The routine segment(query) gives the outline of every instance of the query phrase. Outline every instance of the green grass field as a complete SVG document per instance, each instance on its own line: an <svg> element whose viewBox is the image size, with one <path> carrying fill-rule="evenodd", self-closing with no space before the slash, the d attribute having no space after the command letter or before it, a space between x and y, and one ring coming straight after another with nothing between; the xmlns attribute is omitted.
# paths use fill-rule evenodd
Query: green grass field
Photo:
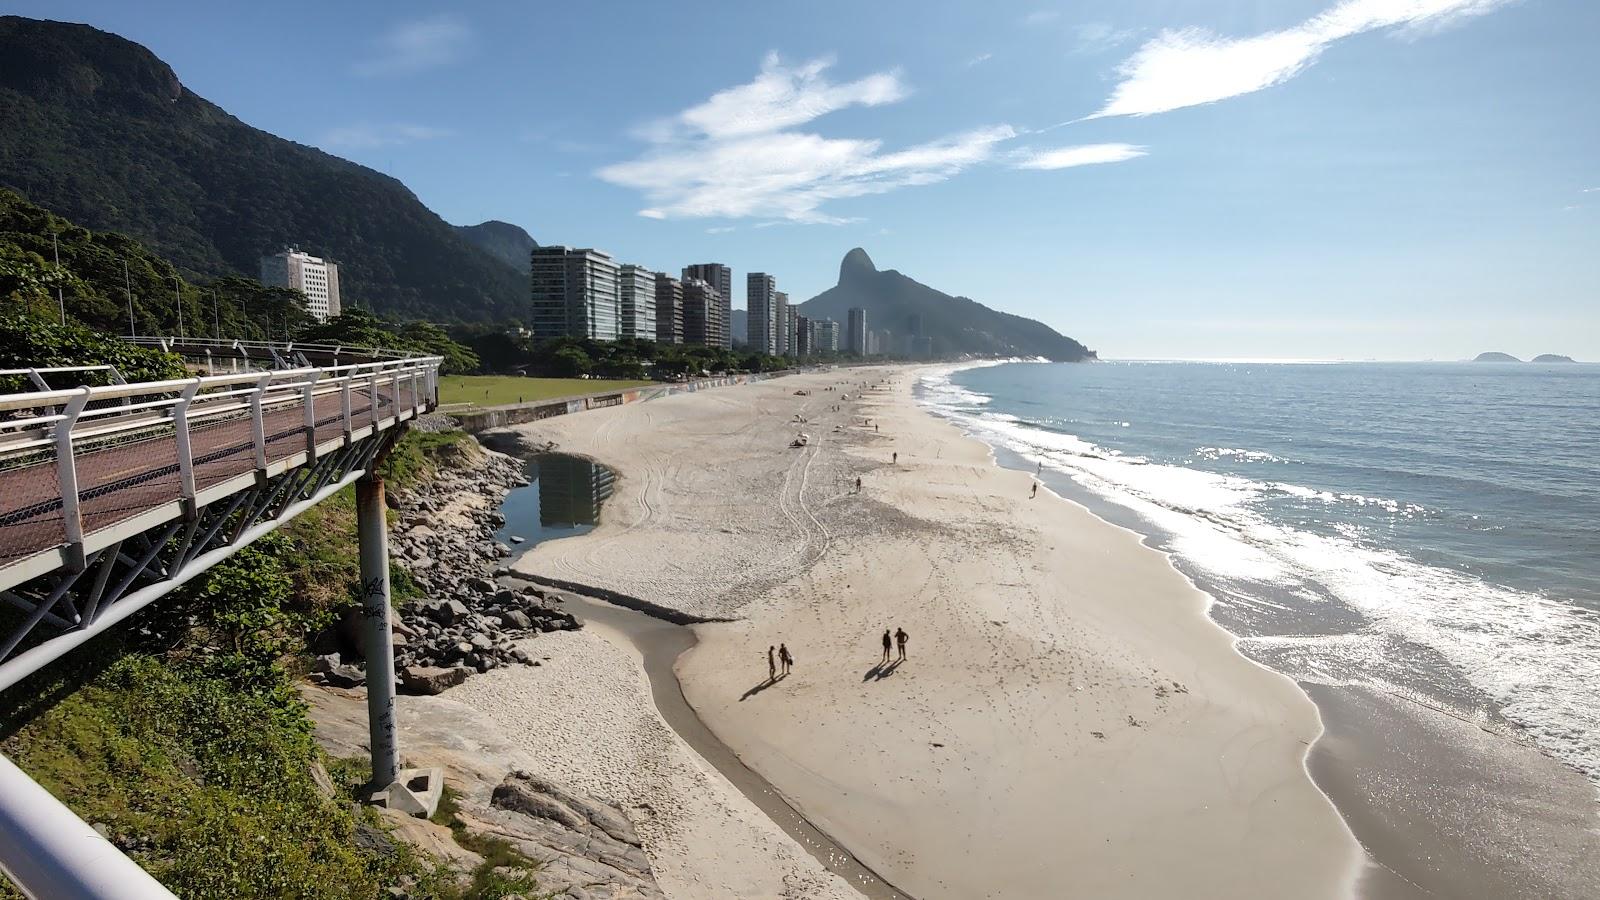
<svg viewBox="0 0 1600 900"><path fill-rule="evenodd" d="M478 406L493 406L560 397L566 397L650 385L650 381L591 379L532 378L516 376L455 376L440 377L440 404L468 403Z"/></svg>

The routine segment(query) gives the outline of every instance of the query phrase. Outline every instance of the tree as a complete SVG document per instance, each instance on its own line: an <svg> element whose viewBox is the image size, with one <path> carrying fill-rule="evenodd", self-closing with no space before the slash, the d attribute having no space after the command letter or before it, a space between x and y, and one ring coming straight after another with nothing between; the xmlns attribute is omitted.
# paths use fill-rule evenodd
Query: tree
<svg viewBox="0 0 1600 900"><path fill-rule="evenodd" d="M592 363L590 357L580 348L573 346L559 348L551 357L551 364L552 374L562 377L578 377L589 373Z"/></svg>
<svg viewBox="0 0 1600 900"><path fill-rule="evenodd" d="M0 314L0 368L113 365L127 382L184 378L189 374L179 356L143 347L71 322L64 326L53 320L52 309L49 316L33 316L11 313ZM6 393L26 389L27 379L17 376L0 379L0 392ZM108 378L85 372L75 382L99 385L110 383Z"/></svg>

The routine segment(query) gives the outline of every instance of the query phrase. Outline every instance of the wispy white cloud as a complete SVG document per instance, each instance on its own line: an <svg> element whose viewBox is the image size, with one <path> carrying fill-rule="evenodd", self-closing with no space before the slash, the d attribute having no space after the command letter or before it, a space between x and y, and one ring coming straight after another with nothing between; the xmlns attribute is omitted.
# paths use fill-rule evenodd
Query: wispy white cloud
<svg viewBox="0 0 1600 900"><path fill-rule="evenodd" d="M358 75L371 76L411 73L448 64L460 58L471 44L472 31L464 22L448 13L400 23L387 30L373 42L372 54L353 64L353 69Z"/></svg>
<svg viewBox="0 0 1600 900"><path fill-rule="evenodd" d="M1054 170L1087 165L1121 162L1148 155L1146 147L1124 143L1102 143L1097 144L1070 146L1044 150L1020 150L1012 154L1014 168L1034 170Z"/></svg>
<svg viewBox="0 0 1600 900"><path fill-rule="evenodd" d="M322 135L318 143L324 147L342 149L366 149L403 144L446 137L454 133L447 129L411 123L355 123L332 129Z"/></svg>
<svg viewBox="0 0 1600 900"><path fill-rule="evenodd" d="M1592 188L1582 189L1579 193L1591 193L1600 192L1600 187L1596 187Z"/></svg>
<svg viewBox="0 0 1600 900"><path fill-rule="evenodd" d="M897 72L877 73L856 81L834 84L824 76L832 61L825 58L790 67L770 54L753 82L718 92L708 101L641 129L639 135L655 145L638 158L604 167L595 174L604 181L640 191L650 205L638 214L652 218L760 218L782 222L839 224L849 221L822 210L829 201L889 192L901 188L940 182L993 157L998 145L1017 134L1010 126L1000 125L974 129L888 152L882 140L830 138L794 129L831 112L853 106L876 106L897 101L910 93Z"/></svg>
<svg viewBox="0 0 1600 900"><path fill-rule="evenodd" d="M1124 44L1136 37L1138 33L1136 29L1119 29L1107 23L1101 22L1080 24L1074 29L1075 39L1074 51L1078 53L1091 54L1106 52Z"/></svg>
<svg viewBox="0 0 1600 900"><path fill-rule="evenodd" d="M718 226L704 229L707 234L721 234L733 232L737 230L737 226Z"/></svg>
<svg viewBox="0 0 1600 900"><path fill-rule="evenodd" d="M1265 89L1289 80L1313 64L1328 46L1347 37L1378 30L1399 29L1411 33L1444 26L1464 18L1485 14L1514 0L1343 0L1337 5L1294 27L1243 38L1228 38L1198 27L1164 31L1146 43L1118 68L1121 80L1103 107L1087 118L1149 115L1213 102Z"/></svg>
<svg viewBox="0 0 1600 900"><path fill-rule="evenodd" d="M964 64L968 67L976 66L986 62L992 58L994 54L986 52L973 57Z"/></svg>
<svg viewBox="0 0 1600 900"><path fill-rule="evenodd" d="M775 52L767 55L754 81L718 92L704 103L690 108L674 117L646 125L640 135L657 142L698 135L714 139L725 139L772 132L799 125L849 106L876 106L899 101L911 93L897 71L875 73L856 81L834 85L823 74L835 63L831 57L818 58L797 66L786 66Z"/></svg>

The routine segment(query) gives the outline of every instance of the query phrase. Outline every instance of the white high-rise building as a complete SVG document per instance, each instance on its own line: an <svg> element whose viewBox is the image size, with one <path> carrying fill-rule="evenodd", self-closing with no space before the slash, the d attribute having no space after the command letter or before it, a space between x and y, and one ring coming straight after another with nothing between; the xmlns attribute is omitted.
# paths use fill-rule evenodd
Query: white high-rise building
<svg viewBox="0 0 1600 900"><path fill-rule="evenodd" d="M773 311L774 323L774 355L784 356L792 354L791 338L789 326L790 311L787 292L775 291Z"/></svg>
<svg viewBox="0 0 1600 900"><path fill-rule="evenodd" d="M625 338L634 338L655 341L657 329L657 288L656 273L637 265L625 264L619 270L620 337Z"/></svg>
<svg viewBox="0 0 1600 900"><path fill-rule="evenodd" d="M307 310L319 323L340 314L341 307L337 264L291 248L287 248L280 253L261 257L261 281L267 285L288 288L298 291L305 296Z"/></svg>
<svg viewBox="0 0 1600 900"><path fill-rule="evenodd" d="M753 272L747 275L747 331L749 350L773 356L778 352L777 337L778 330L776 278L765 273Z"/></svg>
<svg viewBox="0 0 1600 900"><path fill-rule="evenodd" d="M531 315L534 338L542 340L565 336L607 341L616 340L621 334L621 318L617 265L607 253L591 249L573 249L558 245L536 247L531 252Z"/></svg>

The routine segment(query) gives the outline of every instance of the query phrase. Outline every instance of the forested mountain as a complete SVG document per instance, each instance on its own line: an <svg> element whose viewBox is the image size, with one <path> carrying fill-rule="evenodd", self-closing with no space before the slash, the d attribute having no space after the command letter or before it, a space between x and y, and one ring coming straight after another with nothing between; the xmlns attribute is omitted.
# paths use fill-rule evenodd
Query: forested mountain
<svg viewBox="0 0 1600 900"><path fill-rule="evenodd" d="M521 226L496 220L490 220L479 224L468 226L454 226L457 232L467 241L526 274L531 271L531 251L539 245Z"/></svg>
<svg viewBox="0 0 1600 900"><path fill-rule="evenodd" d="M963 354L1043 357L1057 361L1077 361L1095 358L1095 353L1078 342L1037 321L988 308L969 298L951 296L922 284L894 270L878 271L866 251L855 247L842 260L838 284L801 305L800 313L808 317L837 320L843 326L848 320L849 308L864 307L869 330L889 329L898 340L914 333L933 338L933 352L941 357Z"/></svg>
<svg viewBox="0 0 1600 900"><path fill-rule="evenodd" d="M345 305L359 304L389 316L452 321L520 319L527 302L527 281L518 269L474 244L425 206L399 181L367 168L253 128L184 87L173 70L144 47L89 26L0 16L0 184L85 227L132 235L188 273L258 275L260 256L291 244L339 262Z"/></svg>

